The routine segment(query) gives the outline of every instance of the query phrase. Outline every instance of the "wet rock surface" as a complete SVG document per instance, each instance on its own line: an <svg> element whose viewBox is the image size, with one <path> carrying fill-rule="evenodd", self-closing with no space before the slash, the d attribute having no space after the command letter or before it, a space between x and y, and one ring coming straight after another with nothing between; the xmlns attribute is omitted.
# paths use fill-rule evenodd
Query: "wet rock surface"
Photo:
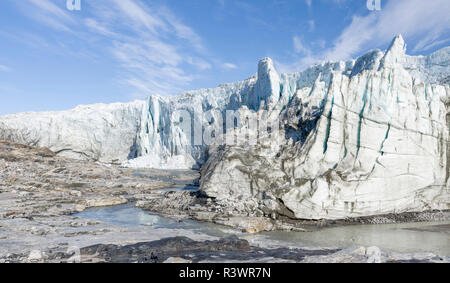
<svg viewBox="0 0 450 283"><path fill-rule="evenodd" d="M56 263L67 262L90 263L189 263L240 262L263 263L268 262L275 263L381 263L385 262L402 263L450 263L450 257L442 257L429 253L403 254L385 252L376 247L352 247L344 249L325 249L321 248L309 249L290 248L286 247L268 249L251 246L247 240L239 239L235 235L217 240L195 241L186 237L178 237L166 238L150 242L142 242L123 246L111 244L99 244L83 248L79 250L64 250L59 247L42 251L33 251L29 254L11 254L4 258L0 259L1 262L51 262Z"/></svg>
<svg viewBox="0 0 450 283"><path fill-rule="evenodd" d="M327 255L336 252L336 250L306 250L282 248L276 249L266 249L251 247L248 241L240 239L235 236L233 236L214 241L197 242L185 237L179 237L163 239L158 241L146 243L141 243L124 247L99 245L85 248L81 250L81 256L86 255L94 260L109 262L138 262L142 263L151 262L157 263L166 261L171 258L181 258L189 262L197 262L232 261L242 261L253 262L264 259L273 258L274 261L287 262L298 262L307 256Z"/></svg>
<svg viewBox="0 0 450 283"><path fill-rule="evenodd" d="M67 215L92 207L107 206L122 204L142 198L152 190L174 186L174 181L163 180L164 176L159 176L157 171L147 170L151 177L137 177L134 170L106 165L99 163L80 161L56 156L53 152L44 148L36 148L5 141L0 141L0 204L0 219L21 218L26 218Z"/></svg>

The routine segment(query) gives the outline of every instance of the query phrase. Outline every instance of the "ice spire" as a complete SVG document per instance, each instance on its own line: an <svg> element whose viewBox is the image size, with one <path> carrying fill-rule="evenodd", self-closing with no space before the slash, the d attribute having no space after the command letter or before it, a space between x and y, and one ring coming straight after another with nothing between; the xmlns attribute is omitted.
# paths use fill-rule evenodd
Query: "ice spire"
<svg viewBox="0 0 450 283"><path fill-rule="evenodd" d="M381 66L385 67L394 65L398 63L402 63L406 52L406 45L404 40L402 36L401 35L397 35L392 41L383 58L381 62L382 62Z"/></svg>
<svg viewBox="0 0 450 283"><path fill-rule="evenodd" d="M251 104L256 111L261 105L261 101L265 101L264 102L266 106L274 102L278 101L280 93L280 79L279 75L275 69L273 62L271 58L265 58L260 60L258 64L258 80L255 86L255 92L252 98Z"/></svg>

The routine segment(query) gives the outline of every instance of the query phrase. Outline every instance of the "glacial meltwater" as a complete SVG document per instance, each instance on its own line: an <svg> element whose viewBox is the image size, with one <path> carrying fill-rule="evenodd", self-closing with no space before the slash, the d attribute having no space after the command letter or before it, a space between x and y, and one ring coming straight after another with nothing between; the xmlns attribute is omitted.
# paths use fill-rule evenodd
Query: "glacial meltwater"
<svg viewBox="0 0 450 283"><path fill-rule="evenodd" d="M450 256L450 221L440 222L428 222L393 224L371 225L352 225L322 229L312 232L285 232L281 231L260 233L256 235L248 234L219 225L191 220L184 220L180 221L164 217L136 208L131 204L119 206L89 209L73 216L100 221L124 227L141 226L145 229L155 229L164 228L184 230L207 234L212 236L221 237L234 233L240 237L256 243L270 242L288 246L307 247L326 247L375 246L390 251L406 253L430 252L444 256Z"/></svg>
<svg viewBox="0 0 450 283"><path fill-rule="evenodd" d="M189 230L195 232L204 233L212 236L221 237L228 235L220 229L218 227L219 225L204 223L198 221L186 219L184 220L177 220L160 216L148 211L137 208L132 204L127 204L123 205L88 209L80 213L75 214L72 216L95 220L115 225L126 227L133 227L140 226L149 229L155 229L164 228L181 230Z"/></svg>
<svg viewBox="0 0 450 283"><path fill-rule="evenodd" d="M391 224L369 225L352 225L329 228L325 228L318 231L310 232L277 232L263 233L268 239L291 243L300 242L306 245L326 247L365 246L376 246L383 249L392 251L405 253L430 252L444 256L450 256L450 221L445 222L426 222Z"/></svg>

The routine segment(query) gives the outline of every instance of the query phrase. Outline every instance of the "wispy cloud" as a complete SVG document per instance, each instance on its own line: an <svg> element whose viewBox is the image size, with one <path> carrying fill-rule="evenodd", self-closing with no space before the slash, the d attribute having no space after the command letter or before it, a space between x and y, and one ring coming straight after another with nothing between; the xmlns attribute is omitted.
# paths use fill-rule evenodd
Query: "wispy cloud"
<svg viewBox="0 0 450 283"><path fill-rule="evenodd" d="M100 34L104 36L115 37L116 37L119 35L114 32L110 30L105 26L101 24L96 20L92 18L88 18L84 20L84 22L85 26L93 32L99 33Z"/></svg>
<svg viewBox="0 0 450 283"><path fill-rule="evenodd" d="M406 39L423 38L413 49L413 51L421 51L428 45L433 43L437 38L445 33L450 31L450 19L447 12L450 11L450 2L446 0L435 0L431 1L413 0L390 0L383 8L382 12L374 12L364 17L355 16L350 24L340 36L336 42L334 47L327 55L327 59L335 60L341 58L346 59L358 52L365 49L382 44L387 44L396 34L402 34Z"/></svg>
<svg viewBox="0 0 450 283"><path fill-rule="evenodd" d="M382 6L382 11L376 12L372 12L364 16L354 15L351 22L341 33L334 42L331 48L311 53L305 52L310 47L302 45L300 41L294 38L294 50L298 52L301 51L306 55L293 64L282 65L289 71L298 70L316 62L327 60L333 61L340 60L346 60L377 46L384 46L388 44L396 34L402 34L406 40L418 40L417 44L411 48L411 52L418 52L426 50L438 44L438 40L444 35L450 32L450 17L448 17L448 11L450 11L450 1L446 0L435 0L431 1L415 0L391 0Z"/></svg>
<svg viewBox="0 0 450 283"><path fill-rule="evenodd" d="M229 70L233 69L237 69L238 67L238 66L232 63L226 62L222 64L222 67L226 69L231 69Z"/></svg>
<svg viewBox="0 0 450 283"><path fill-rule="evenodd" d="M311 32L315 30L315 21L313 20L309 20L308 23L309 27L309 31Z"/></svg>
<svg viewBox="0 0 450 283"><path fill-rule="evenodd" d="M118 11L122 13L126 18L134 24L136 28L144 27L155 34L157 28L166 29L166 25L163 20L162 20L157 17L153 16L153 13L148 12L148 11L143 4L137 1L129 0L113 0L113 4L114 3Z"/></svg>
<svg viewBox="0 0 450 283"><path fill-rule="evenodd" d="M153 93L165 95L177 93L198 77L200 72L211 68L214 61L205 46L202 39L192 28L187 25L169 9L163 6L150 6L147 2L140 0L127 0L93 1L86 3L87 14L82 16L66 10L64 5L59 6L50 0L27 0L28 4L32 5L35 9L27 9L23 4L19 4L26 15L39 23L47 26L59 32L68 32L85 42L109 42L101 47L107 46L106 51L110 53L117 62L119 83L124 83L135 88L143 97ZM94 50L99 46L90 46Z"/></svg>
<svg viewBox="0 0 450 283"><path fill-rule="evenodd" d="M197 51L202 52L207 52L205 47L203 45L203 41L199 35L190 27L184 24L168 9L162 6L158 11L158 15L163 18L168 22L179 38L188 41Z"/></svg>
<svg viewBox="0 0 450 283"><path fill-rule="evenodd" d="M0 63L0 71L5 72L10 72L11 70L12 69L4 65L2 65Z"/></svg>
<svg viewBox="0 0 450 283"><path fill-rule="evenodd" d="M178 92L195 79L195 75L186 73L184 66L189 65L200 70L211 69L211 64L203 57L206 52L201 39L193 30L178 19L166 7L150 8L139 1L125 0L114 0L116 6L112 7L116 11L114 19L100 18L93 27L102 33L113 37L112 53L122 66L123 76L122 81L135 87L142 92L144 97L150 93L167 94L173 94ZM119 20L124 16L126 21L131 22L126 34L119 31L113 31L118 28L114 23Z"/></svg>
<svg viewBox="0 0 450 283"><path fill-rule="evenodd" d="M312 0L305 0L306 3L309 8L313 7L312 6Z"/></svg>
<svg viewBox="0 0 450 283"><path fill-rule="evenodd" d="M35 48L47 48L49 45L47 41L43 38L42 37L32 33L26 32L13 31L13 32L0 31L0 36L16 42L19 42L30 47Z"/></svg>
<svg viewBox="0 0 450 283"><path fill-rule="evenodd" d="M304 45L300 37L298 36L294 36L293 38L293 42L294 50L296 53L300 53L308 56L312 53L311 50Z"/></svg>
<svg viewBox="0 0 450 283"><path fill-rule="evenodd" d="M58 6L53 2L49 0L28 0L24 3L27 7L23 9L28 11L27 14L34 19L39 22L55 29L70 32L71 30L69 26L70 24L74 24L76 22L74 20L68 12L62 8ZM30 6L35 6L35 9L30 9Z"/></svg>

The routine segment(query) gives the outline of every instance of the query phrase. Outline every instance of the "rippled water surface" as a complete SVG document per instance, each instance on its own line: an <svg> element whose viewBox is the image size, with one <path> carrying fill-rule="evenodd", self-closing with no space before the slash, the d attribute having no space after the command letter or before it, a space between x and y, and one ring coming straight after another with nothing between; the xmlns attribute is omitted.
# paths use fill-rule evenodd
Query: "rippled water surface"
<svg viewBox="0 0 450 283"><path fill-rule="evenodd" d="M149 229L167 228L172 229L189 230L208 234L214 236L222 237L228 235L220 229L222 226L191 220L184 220L180 221L165 217L162 217L151 212L136 208L131 204L117 206L88 209L80 213L75 214L73 216L100 221L120 226L129 227L143 226Z"/></svg>
<svg viewBox="0 0 450 283"><path fill-rule="evenodd" d="M239 231L235 231L223 226L191 220L179 221L159 216L147 211L136 208L130 204L120 206L89 209L74 216L91 219L126 227L137 226L144 226L148 229L168 228L173 229L179 229L182 236L182 230L188 230L220 237L228 235L233 232L244 238L273 241L287 245L331 247L364 246L377 246L383 249L399 252L430 252L445 256L450 256L450 222L430 222L376 225L355 225L327 228L312 232L269 232L256 235L243 234Z"/></svg>
<svg viewBox="0 0 450 283"><path fill-rule="evenodd" d="M329 246L335 246L339 247L348 246L377 246L384 249L393 251L409 253L420 252L430 252L441 255L450 256L450 221L446 222L432 222L410 223L394 224L372 225L355 225L327 228L313 232L272 232L263 234L270 239L288 242L301 242L308 245Z"/></svg>

